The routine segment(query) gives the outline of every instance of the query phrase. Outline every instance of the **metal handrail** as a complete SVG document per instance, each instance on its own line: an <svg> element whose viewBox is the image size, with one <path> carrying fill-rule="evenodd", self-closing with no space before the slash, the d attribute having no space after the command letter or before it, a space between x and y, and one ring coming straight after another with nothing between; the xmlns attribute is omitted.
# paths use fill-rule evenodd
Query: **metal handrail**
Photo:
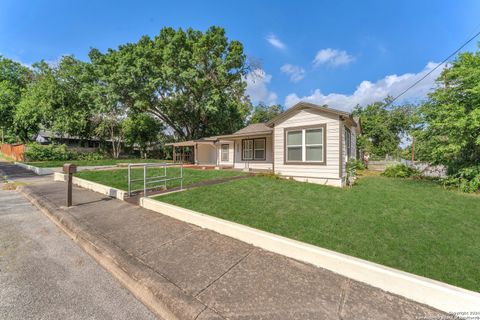
<svg viewBox="0 0 480 320"><path fill-rule="evenodd" d="M131 196L132 192L139 191L143 190L144 197L147 195L147 190L156 188L154 187L147 187L148 184L162 182L164 183L164 187L166 190L166 182L173 180L180 180L180 189L183 189L183 162L179 164L177 163L128 163L128 195ZM160 176L148 177L147 173L147 169L152 167L159 167L164 168L164 175ZM167 178L167 167L175 167L180 166L180 177ZM136 167L143 167L143 178L139 179L132 179L131 170ZM132 182L137 182L139 181L143 181L143 189L132 190ZM153 180L157 178L159 180Z"/></svg>

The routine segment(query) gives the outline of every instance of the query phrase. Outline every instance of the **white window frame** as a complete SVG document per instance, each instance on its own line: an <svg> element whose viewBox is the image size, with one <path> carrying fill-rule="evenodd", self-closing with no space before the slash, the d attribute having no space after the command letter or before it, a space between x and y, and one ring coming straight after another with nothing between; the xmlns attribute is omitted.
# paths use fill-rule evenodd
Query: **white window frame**
<svg viewBox="0 0 480 320"><path fill-rule="evenodd" d="M242 140L242 160L253 160L254 155L253 152L253 139L244 139L246 140ZM247 157L246 155L246 151L250 151L251 153L251 157ZM247 143L249 146L249 148L246 147Z"/></svg>
<svg viewBox="0 0 480 320"><path fill-rule="evenodd" d="M266 138L252 138L250 139L243 139L242 142L242 161L265 161L266 159ZM263 140L264 144L263 148L255 148L255 140ZM245 147L247 143L250 144L251 142L251 153L252 151L251 157L246 157L245 154L249 149ZM261 158L256 158L255 155L255 151L260 151L258 150L262 150L264 156Z"/></svg>
<svg viewBox="0 0 480 320"><path fill-rule="evenodd" d="M285 155L284 160L285 164L311 164L326 165L326 125L319 125L317 126L301 127L293 128L289 128L285 129L285 150L284 148ZM306 132L312 130L321 130L321 143L313 144L306 144ZM319 147L322 146L321 160L306 160L306 153L307 147ZM301 145L288 145L288 132L302 132L302 141ZM288 160L288 148L295 148L301 147L302 153L302 160Z"/></svg>

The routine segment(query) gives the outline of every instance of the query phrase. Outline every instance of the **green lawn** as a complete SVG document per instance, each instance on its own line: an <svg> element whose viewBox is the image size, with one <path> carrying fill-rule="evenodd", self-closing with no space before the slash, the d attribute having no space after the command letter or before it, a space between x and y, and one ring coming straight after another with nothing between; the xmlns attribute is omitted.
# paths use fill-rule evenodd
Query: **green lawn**
<svg viewBox="0 0 480 320"><path fill-rule="evenodd" d="M75 176L81 178L92 181L119 189L124 190L128 189L128 169L114 169L116 170L86 171L76 173ZM245 175L242 172L229 170L207 170L191 169L183 168L184 173L183 186L187 186L201 181L224 178ZM167 178L180 177L180 168L176 167L167 167ZM151 177L164 175L164 169L154 168L149 168L147 171L147 176ZM135 169L132 169L132 179L143 179L143 168L139 168ZM167 181L167 188L172 188L180 185L180 181L178 180ZM132 186L132 190L143 188L143 181L141 182L137 182ZM156 186L162 185L157 183ZM150 185L155 187L155 184Z"/></svg>
<svg viewBox="0 0 480 320"><path fill-rule="evenodd" d="M155 162L155 163L160 162L170 162L170 160L148 159L104 159L100 160L74 160L68 161L64 160L60 161L48 161L28 162L24 163L26 164L42 168L62 167L66 163L72 163L78 166L98 166L115 165L119 163L141 163L146 162L150 163Z"/></svg>
<svg viewBox="0 0 480 320"><path fill-rule="evenodd" d="M177 205L222 218L354 256L475 291L480 291L480 196L463 194L443 189L434 183L426 181L372 177L362 177L352 189L344 189L263 177L255 177L194 189L184 192L158 197L157 200Z"/></svg>

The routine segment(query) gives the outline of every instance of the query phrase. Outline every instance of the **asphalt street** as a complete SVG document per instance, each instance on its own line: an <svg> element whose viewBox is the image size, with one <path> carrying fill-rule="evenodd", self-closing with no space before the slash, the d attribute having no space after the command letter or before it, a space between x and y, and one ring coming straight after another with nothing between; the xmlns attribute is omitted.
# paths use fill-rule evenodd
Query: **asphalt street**
<svg viewBox="0 0 480 320"><path fill-rule="evenodd" d="M47 218L17 192L0 190L0 319L144 319L155 319L155 317L147 308L125 289L108 273L61 231Z"/></svg>

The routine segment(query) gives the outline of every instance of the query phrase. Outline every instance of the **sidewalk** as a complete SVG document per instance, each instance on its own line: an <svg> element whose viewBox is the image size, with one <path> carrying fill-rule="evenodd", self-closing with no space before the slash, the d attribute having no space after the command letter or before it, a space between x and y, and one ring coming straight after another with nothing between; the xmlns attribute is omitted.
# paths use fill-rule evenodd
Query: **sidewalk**
<svg viewBox="0 0 480 320"><path fill-rule="evenodd" d="M443 315L427 307L325 270L256 248L250 245L151 211L80 188L74 188L74 207L64 209L65 184L60 182L48 182L22 187L22 192L33 202L40 207L83 248L112 273L140 299L158 314L167 319L344 319L413 319Z"/></svg>

